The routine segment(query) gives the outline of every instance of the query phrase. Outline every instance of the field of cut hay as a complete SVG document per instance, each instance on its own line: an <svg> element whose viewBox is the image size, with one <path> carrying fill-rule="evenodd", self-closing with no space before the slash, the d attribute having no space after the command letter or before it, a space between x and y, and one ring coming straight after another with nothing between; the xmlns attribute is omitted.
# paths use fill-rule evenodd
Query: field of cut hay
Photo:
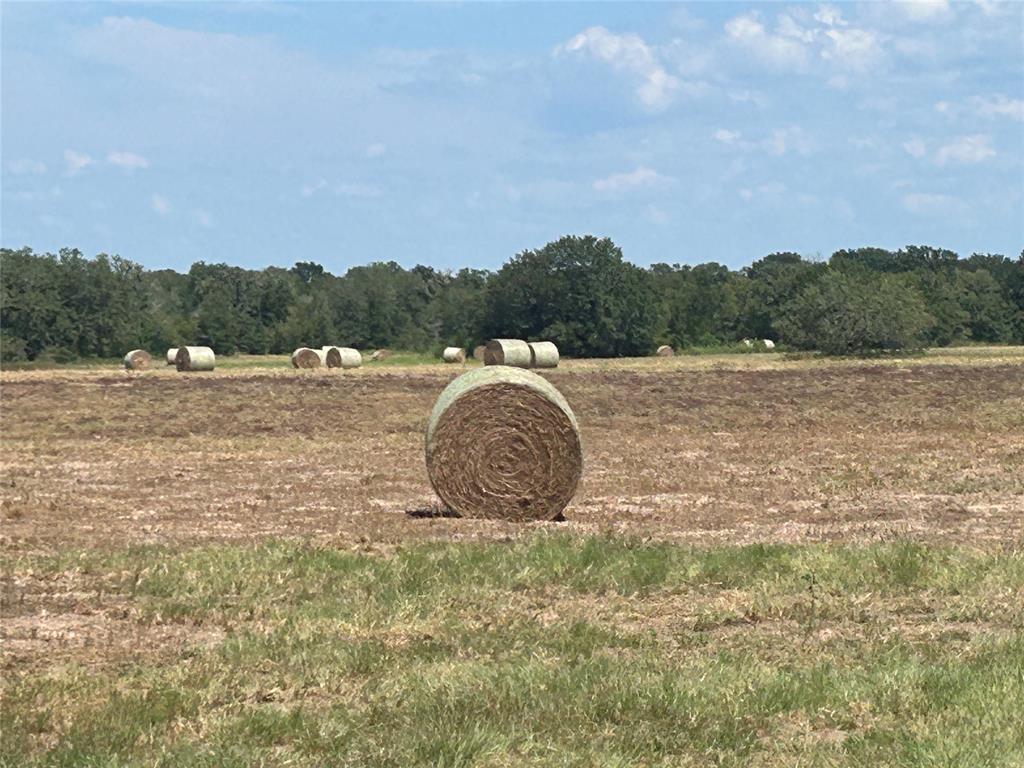
<svg viewBox="0 0 1024 768"><path fill-rule="evenodd" d="M2 373L2 687L0 765L553 765L1020 765L1024 760L1020 714L1024 697L1024 349L970 348L899 360L835 361L753 354L562 362L542 375L567 398L578 422L584 462L582 481L561 522L523 524L446 516L432 492L424 462L424 429L437 396L463 368L399 355L355 369L293 370L288 358L218 358L214 372L183 374L161 364L141 372L110 366Z"/></svg>

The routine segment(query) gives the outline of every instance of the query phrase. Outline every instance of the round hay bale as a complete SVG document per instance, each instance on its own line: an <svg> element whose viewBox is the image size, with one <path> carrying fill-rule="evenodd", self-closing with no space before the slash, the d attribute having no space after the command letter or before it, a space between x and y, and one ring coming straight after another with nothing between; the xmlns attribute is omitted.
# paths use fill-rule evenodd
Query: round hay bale
<svg viewBox="0 0 1024 768"><path fill-rule="evenodd" d="M323 364L329 368L334 368L341 367L342 362L340 348L333 346L324 346L322 349L323 354L321 358Z"/></svg>
<svg viewBox="0 0 1024 768"><path fill-rule="evenodd" d="M574 495L582 472L582 451L576 419L564 397L553 385L535 373L506 366L476 368L452 381L440 395L431 414L426 433L426 463L431 484L444 503L459 516L517 521L551 520L558 516Z"/></svg>
<svg viewBox="0 0 1024 768"><path fill-rule="evenodd" d="M657 356L666 357L674 356L674 351L672 347L668 345L662 345L658 347L657 352L656 351Z"/></svg>
<svg viewBox="0 0 1024 768"><path fill-rule="evenodd" d="M386 349L378 349L371 354L371 361L381 361L387 359L390 355L390 351Z"/></svg>
<svg viewBox="0 0 1024 768"><path fill-rule="evenodd" d="M210 371L214 370L215 364L215 355L213 351L210 347L200 346L194 347L180 347L176 355L176 367L178 371Z"/></svg>
<svg viewBox="0 0 1024 768"><path fill-rule="evenodd" d="M529 346L525 341L513 339L494 339L487 342L485 349L484 362L485 366L502 365L523 368L529 368L531 364L531 354Z"/></svg>
<svg viewBox="0 0 1024 768"><path fill-rule="evenodd" d="M151 364L151 357L149 353L140 349L135 349L126 354L123 360L124 365L127 370L143 370L149 368Z"/></svg>
<svg viewBox="0 0 1024 768"><path fill-rule="evenodd" d="M474 348L473 353L473 358L478 361L483 362L485 357L486 347L485 345L479 345Z"/></svg>
<svg viewBox="0 0 1024 768"><path fill-rule="evenodd" d="M464 363L466 358L465 350L461 348L452 347L448 347L443 350L442 358L445 363Z"/></svg>
<svg viewBox="0 0 1024 768"><path fill-rule="evenodd" d="M556 368L559 362L559 352L557 347L554 343L546 341L532 342L528 344L531 354L531 368Z"/></svg>
<svg viewBox="0 0 1024 768"><path fill-rule="evenodd" d="M171 348L167 350L166 357L166 365L175 365L178 348Z"/></svg>
<svg viewBox="0 0 1024 768"><path fill-rule="evenodd" d="M308 369L321 367L322 363L320 356L316 351L309 348L298 348L292 353L291 360L293 367L297 369Z"/></svg>
<svg viewBox="0 0 1024 768"><path fill-rule="evenodd" d="M336 349L340 356L340 367L345 369L354 368L359 368L362 364L362 357L360 352L354 348L338 347Z"/></svg>
<svg viewBox="0 0 1024 768"><path fill-rule="evenodd" d="M766 349L771 350L775 348L775 344L773 340L769 339L763 339L763 343Z"/></svg>

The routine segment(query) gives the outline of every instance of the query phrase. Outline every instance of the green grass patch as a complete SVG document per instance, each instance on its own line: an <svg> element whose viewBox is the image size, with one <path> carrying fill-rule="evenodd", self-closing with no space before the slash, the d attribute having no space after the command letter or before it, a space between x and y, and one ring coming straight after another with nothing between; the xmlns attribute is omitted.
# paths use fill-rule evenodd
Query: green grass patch
<svg viewBox="0 0 1024 768"><path fill-rule="evenodd" d="M161 655L109 659L89 669L65 662L5 676L0 765L496 765L1019 765L1024 758L1024 731L1019 727L1024 685L1024 554L926 546L905 541L865 546L757 546L703 549L617 538L539 534L508 543L433 543L410 546L384 558L288 541L176 551L152 548L20 558L9 566L44 580L59 575L77 592L95 592L130 608L130 621L140 628L174 626L217 631L216 640Z"/></svg>

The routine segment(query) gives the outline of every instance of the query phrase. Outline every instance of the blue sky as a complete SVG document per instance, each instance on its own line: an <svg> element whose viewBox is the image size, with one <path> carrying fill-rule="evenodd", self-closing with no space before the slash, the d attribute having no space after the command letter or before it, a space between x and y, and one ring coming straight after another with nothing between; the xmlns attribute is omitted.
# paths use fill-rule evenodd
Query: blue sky
<svg viewBox="0 0 1024 768"><path fill-rule="evenodd" d="M257 268L313 259L336 273L370 260L495 268L515 253L569 233L610 236L636 264L718 261L736 268L777 249L824 256L845 247L923 244L1017 256L1024 242L1024 4L978 3L407 4L7 3L2 10L2 245L52 251L62 246L120 254L150 267L185 269L197 259Z"/></svg>

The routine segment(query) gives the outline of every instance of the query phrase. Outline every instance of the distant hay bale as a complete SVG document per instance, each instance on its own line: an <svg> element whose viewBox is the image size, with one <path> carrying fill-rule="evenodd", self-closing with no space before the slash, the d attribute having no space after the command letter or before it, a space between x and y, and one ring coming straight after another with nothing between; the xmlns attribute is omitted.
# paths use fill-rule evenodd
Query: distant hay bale
<svg viewBox="0 0 1024 768"><path fill-rule="evenodd" d="M291 362L294 368L299 369L306 369L319 368L323 363L321 357L315 350L308 348L298 348L291 354Z"/></svg>
<svg viewBox="0 0 1024 768"><path fill-rule="evenodd" d="M473 358L478 361L483 362L485 358L486 349L486 345L479 345L474 348L473 353Z"/></svg>
<svg viewBox="0 0 1024 768"><path fill-rule="evenodd" d="M340 356L340 366L344 369L357 368L362 365L362 357L360 352L354 348L340 347L335 347Z"/></svg>
<svg viewBox="0 0 1024 768"><path fill-rule="evenodd" d="M324 346L321 350L322 354L321 359L322 364L329 368L334 368L341 367L341 348L333 346Z"/></svg>
<svg viewBox="0 0 1024 768"><path fill-rule="evenodd" d="M532 372L505 366L477 368L453 380L439 396L430 417L426 433L426 463L431 484L444 503L459 516L517 521L551 520L558 516L574 495L582 472L582 450L575 416L562 394L545 379Z"/></svg>
<svg viewBox="0 0 1024 768"><path fill-rule="evenodd" d="M525 341L513 339L494 339L487 342L485 349L484 362L485 366L502 365L523 368L529 368L531 364L531 354L529 346Z"/></svg>
<svg viewBox="0 0 1024 768"><path fill-rule="evenodd" d="M140 349L135 349L126 354L123 360L124 366L127 370L141 370L148 369L151 364L151 357L149 353Z"/></svg>
<svg viewBox="0 0 1024 768"><path fill-rule="evenodd" d="M176 365L176 356L179 348L171 348L167 350L166 357L166 365Z"/></svg>
<svg viewBox="0 0 1024 768"><path fill-rule="evenodd" d="M657 352L656 351L657 356L665 357L669 357L674 356L674 351L672 347L668 345L662 345L658 347Z"/></svg>
<svg viewBox="0 0 1024 768"><path fill-rule="evenodd" d="M775 342L769 339L763 339L763 343L766 349L770 350L775 348Z"/></svg>
<svg viewBox="0 0 1024 768"><path fill-rule="evenodd" d="M466 358L465 351L464 349L455 347L448 347L443 350L442 358L445 363L464 363Z"/></svg>
<svg viewBox="0 0 1024 768"><path fill-rule="evenodd" d="M531 352L531 368L554 368L558 366L559 360L559 352L557 347L554 343L546 341L530 342L528 345Z"/></svg>
<svg viewBox="0 0 1024 768"><path fill-rule="evenodd" d="M387 359L390 355L390 351L386 349L378 349L372 353L370 357L371 361L381 361Z"/></svg>
<svg viewBox="0 0 1024 768"><path fill-rule="evenodd" d="M176 355L176 366L178 371L212 371L215 367L215 355L211 347L199 346L194 347L180 347Z"/></svg>

